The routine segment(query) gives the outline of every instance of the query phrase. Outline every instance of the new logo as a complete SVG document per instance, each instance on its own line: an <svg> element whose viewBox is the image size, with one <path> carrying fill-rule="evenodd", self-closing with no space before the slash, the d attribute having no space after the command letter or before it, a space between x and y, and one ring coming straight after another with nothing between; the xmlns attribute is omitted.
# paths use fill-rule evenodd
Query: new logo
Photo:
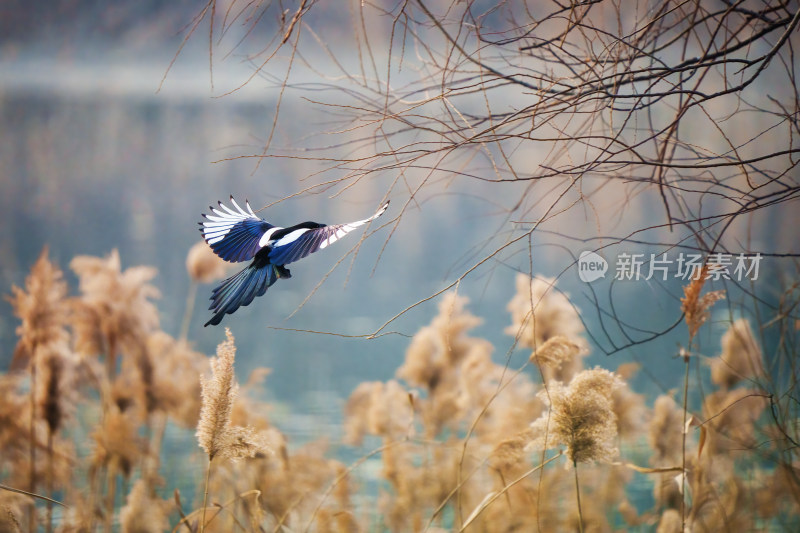
<svg viewBox="0 0 800 533"><path fill-rule="evenodd" d="M608 264L605 259L596 253L591 251L582 251L579 257L578 264L578 275L582 282L590 283L600 278L604 278L608 268Z"/></svg>

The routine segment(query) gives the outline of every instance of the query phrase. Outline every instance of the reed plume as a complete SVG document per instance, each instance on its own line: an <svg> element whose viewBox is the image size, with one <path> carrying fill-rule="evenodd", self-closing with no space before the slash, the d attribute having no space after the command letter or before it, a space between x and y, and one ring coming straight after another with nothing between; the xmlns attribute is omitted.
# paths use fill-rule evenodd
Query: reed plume
<svg viewBox="0 0 800 533"><path fill-rule="evenodd" d="M48 431L48 462L52 465L52 438L60 423L60 399L57 394L60 370L63 365L61 359L69 350L68 343L69 337L66 327L69 317L69 309L66 298L68 288L61 270L49 261L47 248L45 247L27 277L24 290L16 286L12 287L12 295L9 299L16 315L22 321L16 330L19 340L13 354L12 368L26 368L30 375L29 411L29 474L28 487L30 492L35 492L37 483L36 469L37 423L42 414L42 409L37 409L38 398L43 396L47 402L44 406ZM41 394L38 375L46 371L46 380L55 379L54 383L46 383L45 395ZM31 531L35 529L35 513L31 512L28 517ZM52 489L52 470L48 475L48 490ZM52 529L52 520L48 518L48 531Z"/></svg>
<svg viewBox="0 0 800 533"><path fill-rule="evenodd" d="M217 357L211 359L210 364L212 372L211 379L200 376L202 402L196 435L200 446L212 461L216 457L232 459L251 457L262 448L252 439L253 433L252 428L245 428L231 425L231 415L234 403L238 393L238 385L235 380L234 365L236 349L232 333L226 328L226 340L217 346Z"/></svg>
<svg viewBox="0 0 800 533"><path fill-rule="evenodd" d="M214 253L210 246L204 240L200 240L191 247L186 258L186 266L187 272L193 281L199 283L208 283L225 277L227 263Z"/></svg>
<svg viewBox="0 0 800 533"><path fill-rule="evenodd" d="M143 444L141 439L138 435L138 426L135 416L129 411L124 411L115 405L108 412L100 424L91 435L95 444L91 459L91 464L94 469L105 467L121 473L126 477L130 475L139 458L143 452Z"/></svg>
<svg viewBox="0 0 800 533"><path fill-rule="evenodd" d="M206 473L201 531L205 529L205 513L207 502L211 462L218 457L235 460L240 458L251 457L266 449L265 444L251 427L231 426L231 414L238 390L234 372L234 364L236 349L232 333L226 328L226 340L217 346L217 357L210 360L212 374L210 378L200 377L202 402L196 434L199 445L206 453L209 460Z"/></svg>
<svg viewBox="0 0 800 533"><path fill-rule="evenodd" d="M722 338L722 352L718 357L712 358L710 364L712 382L721 387L726 388L732 387L744 379L763 377L764 373L762 352L754 337L748 321L744 319L739 319L733 322Z"/></svg>
<svg viewBox="0 0 800 533"><path fill-rule="evenodd" d="M120 529L121 533L159 533L170 530L170 525L168 517L172 502L157 497L149 479L140 478L133 485L119 514Z"/></svg>
<svg viewBox="0 0 800 533"><path fill-rule="evenodd" d="M562 335L556 335L550 337L533 350L529 360L538 367L544 380L569 378L581 367L580 358L588 354L583 340L574 341Z"/></svg>
<svg viewBox="0 0 800 533"><path fill-rule="evenodd" d="M180 340L186 340L196 297L198 283L209 283L226 276L227 263L214 253L210 246L203 240L197 242L190 248L186 258L186 268L191 281L187 297L186 306L179 336Z"/></svg>
<svg viewBox="0 0 800 533"><path fill-rule="evenodd" d="M76 349L85 356L106 355L106 375L110 381L117 375L117 356L121 352L135 358L140 357L145 349L143 345L149 333L156 330L159 324L157 309L151 300L160 297L159 291L148 282L156 276L156 269L144 266L131 267L122 271L119 253L115 248L106 258L87 256L76 256L69 265L78 276L81 296L74 300Z"/></svg>
<svg viewBox="0 0 800 533"><path fill-rule="evenodd" d="M21 413L27 414L25 409L30 409L30 394L24 394L21 389L20 376L16 374L1 374L0 379L0 448L3 452L0 456L0 469L11 472L19 469L19 463L24 462L29 451L31 436L29 432L29 416L21 420ZM25 464L25 477L29 479L29 465ZM23 477L17 473L15 477Z"/></svg>
<svg viewBox="0 0 800 533"><path fill-rule="evenodd" d="M665 466L679 460L680 454L683 425L681 408L671 395L660 395L655 400L651 417L648 427L648 442L650 447L654 452L651 458L651 463L655 466Z"/></svg>
<svg viewBox="0 0 800 533"><path fill-rule="evenodd" d="M439 312L428 325L420 329L414 336L407 350L404 362L396 371L396 376L411 385L420 387L427 392L428 400L419 405L427 436L432 438L449 426L453 426L470 407L469 394L473 392L461 385L462 370L477 358L489 360L492 347L487 341L468 335L469 331L483 321L465 309L469 299L452 292L444 294L438 305Z"/></svg>
<svg viewBox="0 0 800 533"><path fill-rule="evenodd" d="M470 353L478 349L481 342L467 334L469 330L481 324L482 320L465 310L468 299L450 291L444 295L438 305L439 313L432 321L430 325L422 328L415 334L407 351L404 363L395 374L412 385L420 386L432 391L439 386L448 369L458 364Z"/></svg>
<svg viewBox="0 0 800 533"><path fill-rule="evenodd" d="M549 405L549 412L543 415L530 426L537 437L528 445L533 448L552 447L563 444L567 450L566 454L573 466L579 519L579 529L583 532L583 522L578 475L578 463L599 461L609 462L617 455L618 451L614 444L617 434L617 418L613 408L613 395L624 383L613 373L604 369L597 368L579 372L567 386L557 381L550 383L547 388L539 393L541 399Z"/></svg>
<svg viewBox="0 0 800 533"><path fill-rule="evenodd" d="M106 531L111 531L116 497L117 475L122 474L124 478L129 478L135 465L145 456L145 443L138 433L138 423L139 417L134 410L129 408L132 404L122 400L107 406L100 422L91 435L95 445L90 460L90 473L93 485L92 497L105 495L105 508L104 521ZM103 485L103 472L105 472L105 490L100 490Z"/></svg>
<svg viewBox="0 0 800 533"><path fill-rule="evenodd" d="M492 361L492 344L468 333L482 321L467 309L468 299L451 292L444 295L438 305L438 314L414 336L396 376L420 391L409 390L397 381L361 383L351 395L345 410L345 426L348 442L357 443L367 434L380 436L387 448L382 451L384 477L394 488L392 498L383 500L381 508L392 530L423 527L423 512L426 507L435 508L452 496L453 487L460 486L454 508L476 506L486 494L481 494L482 482L476 479L467 483L463 474L478 466L478 457L489 459L493 466L491 482L502 476L516 471L510 458L522 442L512 444L509 440L539 415L543 406L528 375L510 372L507 368ZM447 449L431 448L429 443L438 438L446 439L450 443ZM526 502L529 487L508 489L512 495L518 491ZM470 438L458 442L457 434L470 430ZM413 439L419 430L425 440L422 444ZM486 474L485 462L480 469ZM463 445L465 456L459 450Z"/></svg>
<svg viewBox="0 0 800 533"><path fill-rule="evenodd" d="M551 358L550 364L541 365L541 370L545 379L567 382L583 368L582 360L588 353L586 344L582 337L584 327L576 310L565 294L556 290L554 279L537 277L533 278L520 273L516 277L516 293L507 306L513 323L504 330L508 334L514 336L520 346L533 350L535 357L536 352L543 348L548 340L559 337L577 345L577 349L567 346L560 340L546 347L546 352L540 352L539 358ZM548 354L549 350L553 350L560 345L559 350Z"/></svg>
<svg viewBox="0 0 800 533"><path fill-rule="evenodd" d="M469 331L483 321L467 309L468 299L453 292L444 294L438 306L438 314L415 334L407 350L404 362L395 374L410 385L421 387L423 394L415 400L415 407L420 416L426 437L432 438L448 430L457 430L466 420L478 417L474 432L484 443L493 446L533 420L541 411L541 403L536 397L533 385L526 375L512 375L504 366L492 362L492 345L487 340L469 335Z"/></svg>
<svg viewBox="0 0 800 533"><path fill-rule="evenodd" d="M547 389L538 393L542 401L549 405L549 410L530 425L537 436L529 446L535 448L543 446L546 438L548 448L560 445L567 447L566 456L573 462L611 461L618 452L614 444L617 433L616 418L613 408L613 393L625 384L613 372L597 367L590 370L585 370L576 375L568 385L553 381ZM549 427L549 434L545 435L545 427Z"/></svg>
<svg viewBox="0 0 800 533"><path fill-rule="evenodd" d="M674 509L667 509L661 516L655 533L683 533L680 513Z"/></svg>
<svg viewBox="0 0 800 533"><path fill-rule="evenodd" d="M39 389L41 391L37 400L38 410L45 422L47 429L46 451L47 455L47 475L46 494L52 498L55 488L55 463L54 442L66 415L66 411L73 402L66 399L72 397L72 387L74 382L71 378L71 355L66 350L66 346L62 346L62 351L50 351L42 362L40 373L44 386ZM52 531L52 518L53 506L52 502L47 501L47 532ZM61 446L61 452L65 451L65 447Z"/></svg>
<svg viewBox="0 0 800 533"><path fill-rule="evenodd" d="M23 514L22 508L24 504L31 506L30 498L14 493L4 491L0 491L0 531L11 533L21 533L23 529L20 521Z"/></svg>
<svg viewBox="0 0 800 533"><path fill-rule="evenodd" d="M657 527L659 531L681 531L682 523L694 532L746 530L796 520L800 492L794 458L795 427L770 423L794 415L774 398L769 402L763 354L748 321L736 320L722 338L721 355L710 359L712 389L704 385L702 411L689 431L700 435L697 445L686 441L686 415L669 392L657 398L650 414L642 397L627 385L639 368L633 364L620 365L615 372L581 369L587 348L575 309L545 281L519 277L512 317L523 346L530 342L530 361L543 369L544 391L534 384L526 367L515 373L492 359L493 344L471 333L482 320L470 312L467 299L451 292L442 297L436 316L414 336L394 380L358 384L345 407L346 441L358 444L369 434L382 439L381 447L347 467L331 457L325 438L290 448L287 436L269 423L269 406L255 395L269 369L257 369L240 389L234 376L235 342L229 331L211 361L211 374L194 381L177 377L203 374L209 359L159 329L157 320L118 309L99 288L128 284L137 312L154 311L147 270L128 278L113 254L107 259L90 258L78 268L91 286L70 304L57 268L38 263L23 289L15 289L12 301L22 321L15 365L28 371L0 376L0 462L4 485L26 488L31 476L49 493L64 494L70 505L60 516L59 531L66 533L99 529L143 532L168 530L171 504L156 494L160 425L149 436L141 422L151 419L196 428L198 443L208 457L202 507L187 515L186 526L207 531L304 529L323 531L370 531L369 510L354 497L360 469L380 453L380 466L365 475L370 484L376 472L385 488L374 502L384 528L394 531L455 529L497 531L609 531L621 515L629 527ZM698 280L685 290L683 305L694 344L718 294L706 298ZM0 531L28 530L25 509L34 509L33 500L0 491ZM646 429L651 468L605 463L618 455L617 449L640 435ZM632 468L655 477L655 508L643 512L631 505ZM555 455L531 469L531 448L545 447L563 446L572 464L566 469L539 468ZM78 460L70 440L88 432L93 448L86 461ZM89 491L71 489L72 474L85 472L88 461ZM102 357L114 352L120 357L113 374L104 371ZM210 505L221 512L198 525L193 524ZM49 461L28 461L30 445ZM778 468L771 469L763 458L779 455ZM242 457L247 461L217 461ZM43 512L38 527L45 530Z"/></svg>
<svg viewBox="0 0 800 533"><path fill-rule="evenodd" d="M47 248L45 246L25 281L25 288L12 287L12 296L8 298L17 317L21 320L21 324L15 329L19 340L14 351L12 368L25 368L35 356L38 348L49 345L64 345L69 341L69 335L66 327L69 317L69 307L66 300L68 289L61 270L49 261Z"/></svg>
<svg viewBox="0 0 800 533"><path fill-rule="evenodd" d="M681 307L689 333L688 348L682 351L685 365L683 399L683 410L682 457L681 462L682 466L681 483L681 509L682 529L685 525L686 513L685 483L686 479L686 430L688 415L689 371L690 373L689 361L693 343L699 329L708 320L710 307L725 297L725 291L714 291L701 295L702 289L709 273L709 266L706 262L693 280L683 288L684 295L681 299Z"/></svg>
<svg viewBox="0 0 800 533"><path fill-rule="evenodd" d="M351 395L345 407L345 441L352 444L360 444L366 434L376 435L391 440L403 438L413 429L412 425L414 413L408 392L395 380L391 380L385 383L381 382L362 382Z"/></svg>
<svg viewBox="0 0 800 533"><path fill-rule="evenodd" d="M756 447L759 439L756 430L756 422L769 404L764 394L759 391L741 388L730 390L720 390L708 395L703 403L703 416L706 421L707 434L704 449L704 457L718 456L722 455L731 458L735 458Z"/></svg>
<svg viewBox="0 0 800 533"><path fill-rule="evenodd" d="M643 432L647 421L648 415L645 396L634 392L628 383L638 371L639 365L635 363L627 363L619 366L615 372L620 379L623 385L616 389L612 396L612 408L616 416L617 428L617 433L621 439L633 440Z"/></svg>
<svg viewBox="0 0 800 533"><path fill-rule="evenodd" d="M684 287L684 295L681 299L681 309L684 314L684 319L687 325L689 332L689 348L691 351L691 344L699 329L707 320L709 316L709 310L712 305L718 301L725 298L725 290L712 291L701 295L702 289L705 283L709 265L705 264L697 277Z"/></svg>
<svg viewBox="0 0 800 533"><path fill-rule="evenodd" d="M509 473L518 469L526 458L526 448L535 437L535 432L532 428L528 428L498 443L492 451L489 457L489 465L497 471Z"/></svg>
<svg viewBox="0 0 800 533"><path fill-rule="evenodd" d="M683 440L683 411L671 394L661 394L655 401L647 431L647 441L653 453L650 457L650 464L656 467L669 467L680 464ZM681 485L675 481L675 473L661 473L656 476L656 480L653 486L653 497L660 508L680 508ZM676 512L680 526L680 515Z"/></svg>
<svg viewBox="0 0 800 533"><path fill-rule="evenodd" d="M209 363L206 356L192 349L187 342L177 340L162 331L156 331L147 338L147 351L152 359L153 369L152 400L156 409L164 413L181 426L187 428L197 428L201 404L201 385L199 380L187 379L175 379L174 376L189 376L202 374Z"/></svg>

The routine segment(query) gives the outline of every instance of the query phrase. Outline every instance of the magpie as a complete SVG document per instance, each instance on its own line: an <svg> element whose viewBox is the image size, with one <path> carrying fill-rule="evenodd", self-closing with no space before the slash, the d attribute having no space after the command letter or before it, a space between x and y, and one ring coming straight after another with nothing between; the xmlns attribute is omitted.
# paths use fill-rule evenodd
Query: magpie
<svg viewBox="0 0 800 533"><path fill-rule="evenodd" d="M248 306L256 296L261 296L279 279L289 279L292 273L284 266L330 245L357 228L381 216L388 209L389 202L384 203L373 216L359 221L342 224L328 225L308 221L285 228L273 225L255 215L249 203L245 201L246 210L241 208L231 195L230 199L233 209L218 201L218 208L209 207L212 214L202 214L205 220L199 223L205 240L219 257L230 262L252 261L246 268L225 280L212 291L210 310L215 313L204 326L219 324L225 315L233 313L241 306Z"/></svg>

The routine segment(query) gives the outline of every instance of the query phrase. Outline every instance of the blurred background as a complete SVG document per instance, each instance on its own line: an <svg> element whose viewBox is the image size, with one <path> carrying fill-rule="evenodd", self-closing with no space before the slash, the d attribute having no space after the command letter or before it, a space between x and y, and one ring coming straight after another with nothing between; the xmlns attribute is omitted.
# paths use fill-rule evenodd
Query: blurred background
<svg viewBox="0 0 800 533"><path fill-rule="evenodd" d="M269 222L286 226L305 220L334 223L367 217L386 198L393 200L390 210L357 249L362 232L292 267L293 279L277 283L266 295L222 322L236 334L240 376L259 365L274 369L265 386L270 399L290 407L310 432L340 418L343 400L361 381L390 379L401 362L410 337L435 314L436 292L457 282L458 292L471 298L470 310L485 321L473 332L495 345L495 360L519 366L527 357L505 332L516 272L553 277L581 312L593 351L588 363L612 368L631 359L645 363L637 387L654 395L671 387L683 370L674 357L687 336L679 312L682 279L613 283L614 257L623 252L676 254L693 249L692 232L683 227L659 227L665 216L658 191L638 186L635 181L590 182L566 200L592 199L543 220L534 235L514 242L546 209L548 200L560 196L559 181L544 182L534 191L528 182L496 184L445 173L429 179L426 168L371 170L360 179L329 187L320 185L348 171L328 164L337 152L343 158L380 148L360 141L359 131L334 138L321 133L336 130L337 112L313 100L347 101L332 90L338 79L323 69L332 64L326 50L354 71L366 62L352 43L353 11L310 11L303 23L319 32L296 49L282 48L264 70L260 51L276 37L253 24L230 24L212 39L214 54L210 61L207 23L189 35L204 6L184 0L169 2L5 1L0 13L0 277L3 293L19 285L44 246L65 271L73 292L78 286L67 265L75 255L105 256L117 248L124 268L141 264L158 267L159 317L162 329L177 337L191 284L184 265L189 248L199 240L197 221L209 205L232 196L249 202ZM786 203L737 221L726 236L730 253L763 252L759 281L742 287L729 286L729 305L720 306L704 341L711 356L728 321L777 302L794 260L769 255L797 254L797 203ZM187 335L197 349L210 355L224 336L222 327L203 328L211 283L200 286ZM575 261L582 250L597 250L611 263L606 277L588 285L578 279ZM17 323L8 304L0 305L0 367L10 362ZM526 148L507 154L517 167L534 171L548 150ZM421 73L409 58L409 65L392 72L391 86L408 87ZM457 163L466 175L492 174L490 161L478 158ZM714 212L716 200L686 191L686 204ZM373 38L371 52L380 65L389 60L388 44ZM369 22L372 37L392 29L386 16ZM524 93L500 94L509 108L523 106L527 97ZM260 22L270 28L292 14L269 11ZM281 88L290 56L294 62L287 91ZM782 128L761 139L786 139ZM386 322L420 301L417 305L381 329ZM757 94L766 80L747 89ZM260 159L268 142L271 158ZM479 109L480 100L463 107ZM699 126L699 136L713 135ZM523 200L529 208L514 211Z"/></svg>
<svg viewBox="0 0 800 533"><path fill-rule="evenodd" d="M767 375L747 382L781 398L782 425L796 436L795 359L796 318L800 214L796 159L800 134L794 55L775 43L795 45L797 17L783 4L756 18L749 12L676 2L663 14L659 3L640 2L629 12L612 3L585 3L586 27L547 2L414 2L385 6L380 2L313 3L53 0L9 1L0 4L0 293L21 286L43 248L64 272L72 296L80 294L72 258L119 253L122 267L155 266L159 327L177 339L188 316L187 338L194 349L211 356L229 326L236 338L236 371L241 384L259 366L271 369L258 398L292 451L321 437L344 464L365 459L356 476L356 504L372 515L378 486L392 458L365 455L380 439L374 430L363 447L344 445L343 409L360 383L394 379L413 336L435 316L447 290L469 298L468 311L483 320L469 335L490 342L493 361L539 384L542 376L516 341L508 302L525 284L518 275L547 277L578 311L590 353L583 365L613 370L632 361L640 367L628 384L651 405L655 397L683 389L683 350L693 350L689 410L704 411L709 360L721 352L720 338L735 319L747 318L762 349ZM287 226L307 220L333 224L366 218L388 199L389 211L369 227L291 266L292 275L215 327L203 327L213 283L192 284L186 265L189 249L199 241L200 214L232 195L273 224ZM727 291L690 347L680 302L687 279L678 275L678 256L710 252L761 257L757 271L742 279L711 279L703 289ZM194 431L168 422L160 474L192 501L206 460L198 451ZM18 320L5 298L0 306L0 370L8 370L17 341ZM639 472L630 478L629 497L640 510L654 506L653 482ZM606 275L589 283L579 278L578 257L590 250L609 263ZM641 277L615 280L623 254L642 254ZM625 457L647 465L650 450L642 435L625 445ZM651 254L670 259L667 279L646 278ZM402 391L381 411L388 420L409 406ZM733 36L689 18L705 9L720 28L739 28ZM457 440L468 427L458 420L433 438ZM110 509L126 495L109 469ZM497 432L480 453L488 460L509 432ZM407 463L419 470L427 451ZM534 388L516 391L534 402ZM770 441L793 448L773 431ZM685 107L690 95L703 105Z"/></svg>
<svg viewBox="0 0 800 533"><path fill-rule="evenodd" d="M210 205L234 195L257 209L297 192L310 167L290 160L271 160L258 167L253 159L213 163L228 156L259 152L274 118L277 90L258 80L232 95L217 99L209 84L207 44L202 38L188 42L159 92L159 85L184 37L182 31L196 13L196 2L147 3L37 2L3 6L0 56L1 186L4 230L0 239L0 274L5 294L13 284L21 286L28 270L45 245L77 291L77 285L67 265L75 255L105 256L118 248L124 268L147 264L158 268L160 322L164 330L178 336L190 283L185 266L187 250L200 238L197 222ZM276 397L286 401L309 401L319 394L347 391L366 376L375 377L394 367L402 352L402 339L388 337L369 342L322 335L307 335L271 330L267 326L358 334L369 333L414 296L442 282L419 274L428 266L419 263L412 269L388 268L399 254L416 260L447 243L441 229L438 244L416 232L412 249L393 244L371 278L383 241L379 234L365 243L345 287L349 262L345 262L302 311L288 317L335 263L360 239L358 233L344 244L295 267L292 281L276 285L267 296L224 322L237 336L242 374L255 365L279 369L280 378L269 386ZM273 223L286 226L306 220L341 223L370 215L383 199L380 187L362 187L354 195L333 199L323 195L294 198L259 214ZM203 328L211 284L199 289L189 335L199 349L211 354L224 337L223 328ZM316 120L301 100L286 100L284 114L297 118L280 124L275 143L284 146L305 135L304 124ZM1 363L6 368L14 346L16 321L5 302L0 313ZM221 63L214 73L219 84L240 82L253 72L249 64L242 58ZM313 401L314 406L336 408L329 401Z"/></svg>

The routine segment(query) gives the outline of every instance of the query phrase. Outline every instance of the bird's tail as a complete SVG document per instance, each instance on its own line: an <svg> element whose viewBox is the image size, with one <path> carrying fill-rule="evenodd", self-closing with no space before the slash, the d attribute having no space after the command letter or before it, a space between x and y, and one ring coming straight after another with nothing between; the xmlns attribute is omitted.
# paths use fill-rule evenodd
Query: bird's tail
<svg viewBox="0 0 800 533"><path fill-rule="evenodd" d="M226 314L234 313L240 306L248 306L256 296L262 296L270 286L280 278L287 278L291 277L289 270L279 265L267 264L260 267L251 264L240 272L226 279L212 291L210 310L214 310L214 316L203 326L218 325Z"/></svg>

